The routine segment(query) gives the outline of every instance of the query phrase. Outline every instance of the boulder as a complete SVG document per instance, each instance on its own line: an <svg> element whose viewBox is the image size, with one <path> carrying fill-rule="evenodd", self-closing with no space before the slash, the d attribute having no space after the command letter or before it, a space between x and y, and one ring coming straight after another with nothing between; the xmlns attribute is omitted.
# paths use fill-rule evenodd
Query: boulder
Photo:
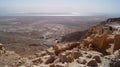
<svg viewBox="0 0 120 67"><path fill-rule="evenodd" d="M73 58L76 59L82 56L83 56L81 52L79 51L73 51L72 54Z"/></svg>
<svg viewBox="0 0 120 67"><path fill-rule="evenodd" d="M120 35L115 35L114 42L115 42L114 49L115 50L116 50L120 49Z"/></svg>
<svg viewBox="0 0 120 67"><path fill-rule="evenodd" d="M3 46L0 42L0 50L2 50Z"/></svg>
<svg viewBox="0 0 120 67"><path fill-rule="evenodd" d="M71 62L73 63L69 63L67 67L83 67L81 66L80 65L80 64L76 62Z"/></svg>
<svg viewBox="0 0 120 67"><path fill-rule="evenodd" d="M38 67L40 66L34 65L31 66L34 67Z"/></svg>
<svg viewBox="0 0 120 67"><path fill-rule="evenodd" d="M54 45L53 48L55 54L58 55L61 51L58 46Z"/></svg>
<svg viewBox="0 0 120 67"><path fill-rule="evenodd" d="M86 56L87 58L91 58L93 56L91 54L87 54Z"/></svg>
<svg viewBox="0 0 120 67"><path fill-rule="evenodd" d="M115 59L111 61L110 66L111 67L120 67L120 60L119 59Z"/></svg>
<svg viewBox="0 0 120 67"><path fill-rule="evenodd" d="M66 50L70 50L80 45L80 42L73 42L71 43L66 46Z"/></svg>
<svg viewBox="0 0 120 67"><path fill-rule="evenodd" d="M59 54L58 58L59 56L59 62L63 62L61 63L67 62L67 56L64 54Z"/></svg>
<svg viewBox="0 0 120 67"><path fill-rule="evenodd" d="M56 59L54 55L52 55L46 60L45 64L53 63L55 59Z"/></svg>
<svg viewBox="0 0 120 67"><path fill-rule="evenodd" d="M94 59L99 63L101 63L101 59L100 56L93 56L93 60Z"/></svg>
<svg viewBox="0 0 120 67"><path fill-rule="evenodd" d="M82 64L86 64L87 62L85 58L80 57L77 61L78 63Z"/></svg>
<svg viewBox="0 0 120 67"><path fill-rule="evenodd" d="M36 58L32 60L33 64L38 64L43 62L41 58Z"/></svg>
<svg viewBox="0 0 120 67"><path fill-rule="evenodd" d="M0 57L3 53L4 55L6 51L2 44L0 42Z"/></svg>
<svg viewBox="0 0 120 67"><path fill-rule="evenodd" d="M66 66L58 65L58 64L54 67L64 67Z"/></svg>
<svg viewBox="0 0 120 67"><path fill-rule="evenodd" d="M67 58L67 62L73 62L74 60L74 58L70 55L68 55Z"/></svg>
<svg viewBox="0 0 120 67"><path fill-rule="evenodd" d="M68 63L74 61L74 59L72 55L71 54L69 55L64 54L66 53L62 54L63 53L59 54L59 62L65 63L66 61Z"/></svg>
<svg viewBox="0 0 120 67"><path fill-rule="evenodd" d="M66 67L66 63L57 63L53 66L58 67Z"/></svg>
<svg viewBox="0 0 120 67"><path fill-rule="evenodd" d="M87 64L87 66L97 67L98 65L96 60L94 59L90 60Z"/></svg>
<svg viewBox="0 0 120 67"><path fill-rule="evenodd" d="M120 49L116 51L114 53L115 58L120 59Z"/></svg>
<svg viewBox="0 0 120 67"><path fill-rule="evenodd" d="M100 35L102 36L97 36L93 38L92 43L92 48L95 50L102 52L104 54L111 54L105 50L107 50L107 49L111 47L110 44L111 43L115 42L114 41L114 39L108 37L108 35ZM101 51L101 49L102 49L102 50Z"/></svg>
<svg viewBox="0 0 120 67"><path fill-rule="evenodd" d="M55 67L55 64L51 64L51 65L48 66L50 67Z"/></svg>

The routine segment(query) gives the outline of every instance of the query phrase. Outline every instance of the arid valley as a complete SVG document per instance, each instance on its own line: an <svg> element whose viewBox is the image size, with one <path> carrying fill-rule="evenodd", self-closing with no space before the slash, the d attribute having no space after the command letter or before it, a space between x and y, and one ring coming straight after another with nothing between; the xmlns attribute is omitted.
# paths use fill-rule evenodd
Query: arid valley
<svg viewBox="0 0 120 67"><path fill-rule="evenodd" d="M32 16L34 17L0 17L0 43L3 43L6 49L14 51L24 56L35 53L50 47L58 43L55 42L58 41L62 41L62 38L65 38L63 37L68 35L67 34L73 33L74 35L74 32L83 32L89 28L98 24L105 19L107 18L103 17L87 17L73 16L62 17L60 16L56 17L58 16L49 17L51 16L36 17ZM81 38L80 34L78 34L78 36L76 35L79 39L76 40L79 40ZM73 38L72 36L71 38Z"/></svg>
<svg viewBox="0 0 120 67"><path fill-rule="evenodd" d="M1 17L0 24L0 51L0 66L3 67L53 67L119 67L120 50L119 51L120 45L119 47L120 41L120 29L119 31L120 23L120 18L111 18L107 19L106 17L79 17L80 16L74 17L60 17L62 16L56 17L47 17L42 17Z"/></svg>

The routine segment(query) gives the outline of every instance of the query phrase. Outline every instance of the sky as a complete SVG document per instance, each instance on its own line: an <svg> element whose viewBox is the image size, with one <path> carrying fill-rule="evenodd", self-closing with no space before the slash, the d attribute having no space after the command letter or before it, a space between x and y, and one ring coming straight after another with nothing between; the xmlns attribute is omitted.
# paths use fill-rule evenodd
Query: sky
<svg viewBox="0 0 120 67"><path fill-rule="evenodd" d="M26 15L30 16L33 15L37 16L42 15L67 15L80 16L95 15L109 15L120 16L120 0L0 0L0 16L17 16L17 15L19 16Z"/></svg>

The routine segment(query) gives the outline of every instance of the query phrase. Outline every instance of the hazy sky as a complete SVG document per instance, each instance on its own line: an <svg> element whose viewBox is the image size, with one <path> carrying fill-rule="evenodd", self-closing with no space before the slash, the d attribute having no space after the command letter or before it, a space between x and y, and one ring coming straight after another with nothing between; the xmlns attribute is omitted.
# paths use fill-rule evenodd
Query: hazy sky
<svg viewBox="0 0 120 67"><path fill-rule="evenodd" d="M120 0L0 0L0 14L1 16L8 15L40 15L49 14L47 15L54 14L69 15L78 15L82 16L87 15L120 15Z"/></svg>

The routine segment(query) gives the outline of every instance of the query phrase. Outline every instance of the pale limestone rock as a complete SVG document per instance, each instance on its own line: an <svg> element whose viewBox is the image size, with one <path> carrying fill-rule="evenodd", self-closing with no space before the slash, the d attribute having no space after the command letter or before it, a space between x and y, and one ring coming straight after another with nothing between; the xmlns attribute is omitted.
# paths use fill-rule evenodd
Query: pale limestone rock
<svg viewBox="0 0 120 67"><path fill-rule="evenodd" d="M120 59L120 49L114 52L115 59L116 58Z"/></svg>
<svg viewBox="0 0 120 67"><path fill-rule="evenodd" d="M91 54L87 54L86 56L87 58L91 58L93 56Z"/></svg>
<svg viewBox="0 0 120 67"><path fill-rule="evenodd" d="M85 58L81 57L80 56L78 60L77 58L77 62L81 64L86 64L87 62Z"/></svg>
<svg viewBox="0 0 120 67"><path fill-rule="evenodd" d="M76 62L71 62L73 63L69 63L68 66L69 67L80 67L80 64Z"/></svg>
<svg viewBox="0 0 120 67"><path fill-rule="evenodd" d="M37 64L39 64L43 62L41 58L37 57L39 58L32 59L32 63Z"/></svg>
<svg viewBox="0 0 120 67"><path fill-rule="evenodd" d="M30 66L33 67L38 67L40 66L34 65Z"/></svg>
<svg viewBox="0 0 120 67"><path fill-rule="evenodd" d="M66 67L66 64L68 63L58 63L54 66L57 67Z"/></svg>

